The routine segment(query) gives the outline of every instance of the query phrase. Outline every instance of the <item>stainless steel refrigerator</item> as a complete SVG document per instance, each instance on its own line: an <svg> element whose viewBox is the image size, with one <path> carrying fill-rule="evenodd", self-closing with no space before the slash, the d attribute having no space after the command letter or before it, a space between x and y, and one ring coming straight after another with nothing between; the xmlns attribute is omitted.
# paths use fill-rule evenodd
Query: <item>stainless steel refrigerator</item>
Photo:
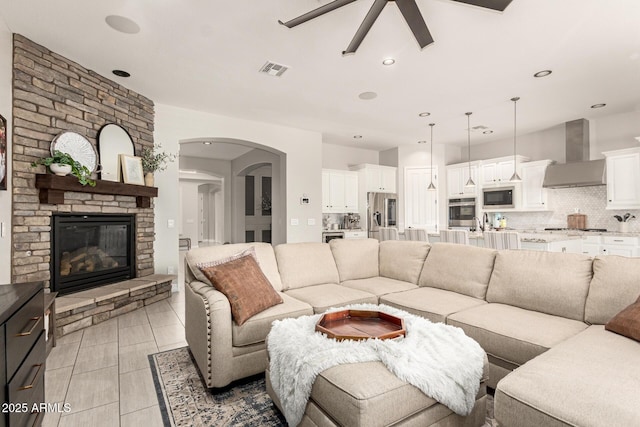
<svg viewBox="0 0 640 427"><path fill-rule="evenodd" d="M369 237L379 239L379 227L397 227L397 194L393 193L387 193L369 192L367 195L367 229Z"/></svg>

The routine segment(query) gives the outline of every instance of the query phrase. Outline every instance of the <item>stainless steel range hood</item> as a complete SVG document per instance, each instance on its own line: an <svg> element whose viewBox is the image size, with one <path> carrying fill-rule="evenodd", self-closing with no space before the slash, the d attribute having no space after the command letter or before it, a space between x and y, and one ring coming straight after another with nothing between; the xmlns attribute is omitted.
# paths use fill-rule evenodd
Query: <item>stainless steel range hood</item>
<svg viewBox="0 0 640 427"><path fill-rule="evenodd" d="M565 123L566 131L566 138L565 142L566 158L567 163L563 164L554 164L547 167L543 183L543 187L548 188L559 188L593 186L606 184L605 165L605 159L593 160L589 160L589 125L587 120L582 119Z"/></svg>

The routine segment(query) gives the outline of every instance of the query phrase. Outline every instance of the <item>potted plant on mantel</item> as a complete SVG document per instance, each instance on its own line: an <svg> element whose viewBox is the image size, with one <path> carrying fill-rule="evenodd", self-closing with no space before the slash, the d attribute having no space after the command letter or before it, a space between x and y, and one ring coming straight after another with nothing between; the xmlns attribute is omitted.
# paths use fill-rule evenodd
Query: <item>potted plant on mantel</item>
<svg viewBox="0 0 640 427"><path fill-rule="evenodd" d="M177 156L174 154L170 154L163 151L160 151L162 147L161 144L156 144L152 147L144 147L141 153L142 165L144 174L145 185L152 187L154 186L154 173L157 171L162 171L166 169L169 163L174 162Z"/></svg>
<svg viewBox="0 0 640 427"><path fill-rule="evenodd" d="M57 150L54 150L53 156L44 158L34 162L30 166L35 167L39 165L43 165L49 167L50 171L56 175L61 176L65 176L70 174L78 178L79 183L83 185L96 186L96 181L91 178L91 173L87 167L81 164L68 154Z"/></svg>

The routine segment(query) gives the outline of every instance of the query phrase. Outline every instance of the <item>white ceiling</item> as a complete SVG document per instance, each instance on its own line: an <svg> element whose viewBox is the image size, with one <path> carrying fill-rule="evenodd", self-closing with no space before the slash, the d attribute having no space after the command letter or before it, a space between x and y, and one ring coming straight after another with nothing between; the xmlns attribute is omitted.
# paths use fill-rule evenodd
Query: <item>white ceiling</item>
<svg viewBox="0 0 640 427"><path fill-rule="evenodd" d="M591 118L623 112L640 111L640 0L516 0L502 13L447 0L416 0L436 42L421 51L393 1L388 4L355 55L343 57L340 52L345 49L373 1L360 0L290 30L276 22L289 19L329 2L325 0L188 0L121 0L99 1L75 0L0 0L0 14L10 29L140 93L155 102L322 132L324 142L381 150L427 138L429 122L435 122L435 143L466 144L466 111L472 111L471 126L483 125L495 131L492 135L473 134L472 144L511 137L513 130L513 106L509 99L518 95L518 133L544 129L576 118ZM104 23L107 15L121 15L136 21L142 30L134 35L117 32ZM268 59L291 67L280 79L257 73L259 69ZM133 75L127 80L111 75L113 69L125 69ZM366 102L358 98L359 92L374 91L379 96ZM554 71L548 78L534 79L531 75L546 68ZM385 57L395 57L396 65L387 68L380 63ZM595 103L608 103L604 109L589 109ZM417 117L422 110L433 113L430 118Z"/></svg>

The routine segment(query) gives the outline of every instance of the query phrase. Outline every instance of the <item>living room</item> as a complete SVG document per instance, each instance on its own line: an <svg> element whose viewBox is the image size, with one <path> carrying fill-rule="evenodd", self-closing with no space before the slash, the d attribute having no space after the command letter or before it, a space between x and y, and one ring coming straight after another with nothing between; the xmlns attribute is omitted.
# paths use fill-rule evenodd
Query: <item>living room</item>
<svg viewBox="0 0 640 427"><path fill-rule="evenodd" d="M15 39L101 77L108 90L147 100L152 116L144 125L150 138L141 137L139 128L130 129L140 147L156 143L180 158L154 177L158 193L151 209L120 205L152 218L147 232L154 240L139 266L141 276L175 274L182 271L184 255L179 246L182 212L177 187L182 172L194 169L182 148L201 144L204 159L207 141L220 141L268 151L281 158L279 191L273 200L272 243L321 242L323 226L321 169L347 170L360 163L396 166L399 200L405 199L405 168L433 165L439 173L436 229L447 228L446 166L514 155L512 96L519 96L517 154L536 160L566 161L564 122L588 118L591 132L591 159L603 158L602 152L637 147L640 128L638 65L640 48L635 21L640 12L634 1L624 1L608 6L575 0L557 7L551 2L514 0L503 13L445 0L417 1L436 42L420 50L394 6L386 8L354 56L340 55L370 6L361 1L291 30L277 24L277 20L293 18L319 5L313 0L293 5L283 0L271 5L208 6L200 12L125 5L63 7L46 2L24 5L1 1L0 45L0 114L7 119L7 191L0 191L0 252L4 265L0 272L0 283L46 279L37 272L49 272L48 258L15 263L16 234L30 232L14 219L41 208L18 205L33 202L35 188L26 188L19 179L36 172L21 167L39 158L25 151L24 137L40 139L39 154L51 140L13 132L15 127L25 129L24 97L17 96L21 51L15 52ZM120 327L135 335L143 330L155 341L125 341L123 347L154 347L158 351L184 344L184 302L179 299L183 283L175 283L173 294L157 308L143 308L144 315L129 314ZM591 219L602 218L610 230L618 225L612 214L639 215L637 208L612 213L604 208L606 195L600 191L598 208L592 208L590 192L571 192L572 208L588 211ZM517 212L507 215L513 226L550 226L564 220L565 211L555 214ZM148 400L126 408L122 402L130 397L120 386L117 422L132 423L134 413L157 406ZM104 22L112 14L136 20L142 30L140 35L118 32ZM292 66L281 78L256 73L264 60L276 60ZM231 222L240 221L228 208L222 241L243 242L243 233ZM59 340L55 353L84 351L76 337ZM440 55L455 42L455 55L474 67L440 65L451 58ZM111 340L121 332L117 324L83 335L89 344L93 333ZM219 73L208 59L194 68L203 56L232 58ZM428 123L436 122L432 156L418 141L429 140ZM247 17L256 31L229 31ZM141 382L129 370L114 373L132 384ZM129 79L112 75L112 69L124 68L132 73ZM74 365L62 365L59 374L70 378ZM537 79L533 73L552 68L551 75ZM301 88L315 86L315 98L302 93ZM381 65L392 51L397 64ZM401 202L398 213L401 223L405 217L405 205ZM513 34L514 44L504 44L504 34ZM215 39L215 56L204 48ZM86 134L94 145L97 127ZM640 231L638 220L630 222L632 232ZM32 244L46 243L48 237L41 235ZM149 52L149 61L140 60L140 51ZM565 199L563 190L556 190L555 200ZM93 372L79 365L77 374ZM52 125L49 132L69 130ZM254 48L236 47L237 40ZM420 72L407 72L407 63ZM173 45L171 53L158 47ZM443 59L440 63L427 59L432 56ZM176 42L178 31L185 42ZM473 111L468 125L466 111Z"/></svg>

